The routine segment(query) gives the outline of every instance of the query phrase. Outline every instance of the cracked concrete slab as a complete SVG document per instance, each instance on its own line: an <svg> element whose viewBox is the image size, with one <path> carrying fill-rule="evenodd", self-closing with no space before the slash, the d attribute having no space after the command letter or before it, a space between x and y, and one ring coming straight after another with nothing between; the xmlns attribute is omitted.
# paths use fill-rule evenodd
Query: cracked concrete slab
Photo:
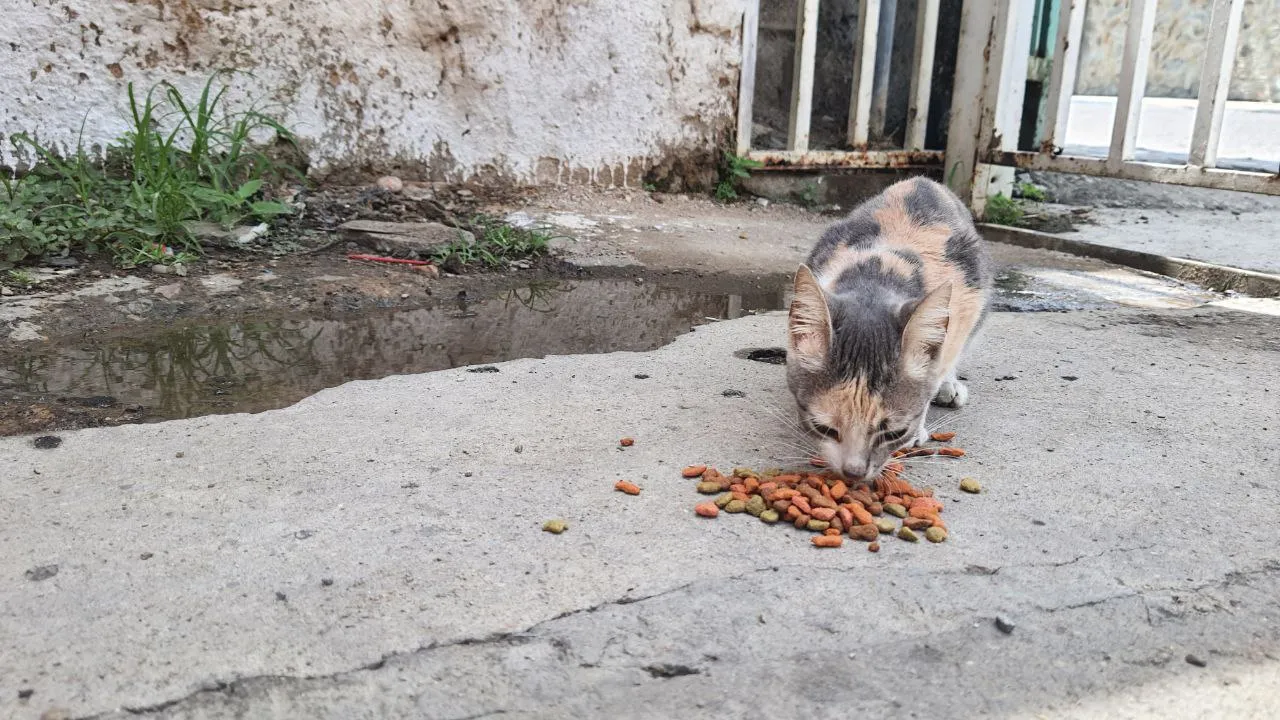
<svg viewBox="0 0 1280 720"><path fill-rule="evenodd" d="M944 497L952 538L940 547L888 540L874 556L855 542L837 551L815 550L803 534L733 515L709 522L691 515L698 497L677 471L686 462L771 466L796 453L777 414L791 411L781 367L734 357L739 349L779 344L785 320L778 312L705 326L658 351L512 361L490 374L459 370L350 383L277 411L65 433L58 449L36 449L29 438L0 438L0 637L0 716L31 719L56 706L77 717L547 717L844 716L852 707L897 716L1082 717L1114 700L1132 717L1155 716L1161 688L1178 687L1180 717L1255 716L1273 701L1280 631L1273 621L1280 584L1273 534L1280 521L1280 398L1270 386L1280 354L1280 329L1273 316L1203 308L995 314L984 344L965 367L975 398L964 410L939 418L971 453L964 460L919 462L911 476ZM982 479L984 494L965 496L955 488L962 475ZM637 498L612 491L618 477L645 488ZM539 532L551 516L569 521L563 536ZM52 564L58 574L32 581L25 571ZM997 614L1017 625L1010 635L992 626Z"/></svg>

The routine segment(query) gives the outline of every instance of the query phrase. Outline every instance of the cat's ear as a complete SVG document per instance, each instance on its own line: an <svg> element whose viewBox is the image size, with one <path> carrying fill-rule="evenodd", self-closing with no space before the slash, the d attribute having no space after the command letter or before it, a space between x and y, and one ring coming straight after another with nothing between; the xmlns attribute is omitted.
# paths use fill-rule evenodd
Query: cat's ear
<svg viewBox="0 0 1280 720"><path fill-rule="evenodd" d="M802 366L812 369L818 369L825 366L827 353L830 346L832 331L829 311L824 293L810 269L802 264L796 272L794 283L794 296L790 306L788 334L789 338L789 354L794 356Z"/></svg>
<svg viewBox="0 0 1280 720"><path fill-rule="evenodd" d="M902 356L903 370L911 377L922 380L929 377L946 337L950 315L950 304L952 293L952 283L945 283L930 293L913 308L904 308L909 314L902 336Z"/></svg>

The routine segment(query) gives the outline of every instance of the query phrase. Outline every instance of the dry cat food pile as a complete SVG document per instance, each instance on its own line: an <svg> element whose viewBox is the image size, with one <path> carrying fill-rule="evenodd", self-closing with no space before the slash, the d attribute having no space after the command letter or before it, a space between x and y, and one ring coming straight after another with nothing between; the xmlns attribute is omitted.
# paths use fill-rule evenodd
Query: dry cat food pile
<svg viewBox="0 0 1280 720"><path fill-rule="evenodd" d="M903 540L917 543L920 531L931 542L940 543L947 539L947 527L941 516L943 504L933 497L933 489L917 489L900 476L905 466L893 461L873 483L851 486L830 471L791 471L773 470L757 472L747 468L736 468L731 475L724 475L714 468L702 465L689 466L682 471L685 478L698 479L697 492L717 496L714 500L696 505L695 513L713 519L721 512L750 514L768 525L786 521L797 528L816 533L811 542L817 547L841 547L845 536L868 542L868 551L878 552L880 534L892 534ZM965 451L951 447L934 448L922 447L896 452L895 457L943 456L962 457ZM981 491L975 480L965 478L960 488L968 493ZM953 438L954 433L937 433L931 438L943 441ZM813 461L816 467L822 467L821 461Z"/></svg>

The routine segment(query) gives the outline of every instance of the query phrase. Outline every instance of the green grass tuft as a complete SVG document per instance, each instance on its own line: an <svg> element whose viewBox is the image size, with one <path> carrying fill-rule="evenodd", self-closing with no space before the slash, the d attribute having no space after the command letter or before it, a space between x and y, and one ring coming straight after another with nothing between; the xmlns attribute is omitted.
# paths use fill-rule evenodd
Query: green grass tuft
<svg viewBox="0 0 1280 720"><path fill-rule="evenodd" d="M985 222L1001 225L1012 226L1017 226L1022 220L1024 213L1022 206L1016 201L1007 197L1002 192L987 199L984 215Z"/></svg>
<svg viewBox="0 0 1280 720"><path fill-rule="evenodd" d="M550 249L550 241L554 238L545 227L538 226L521 228L510 225L496 218L480 214L471 220L470 229L475 237L474 242L460 238L436 252L431 259L440 267L458 269L477 266L488 268L504 267L509 261L537 257L547 254Z"/></svg>
<svg viewBox="0 0 1280 720"><path fill-rule="evenodd" d="M1016 189L1018 195L1022 198L1030 201L1039 202L1044 202L1046 199L1046 195L1043 189L1038 186L1028 182L1018 183Z"/></svg>
<svg viewBox="0 0 1280 720"><path fill-rule="evenodd" d="M17 262L39 257L108 251L124 267L146 262L173 262L194 257L202 248L185 226L189 221L213 221L227 227L246 221L260 222L293 212L289 206L266 197L265 184L286 177L301 178L300 170L274 160L259 149L267 138L292 144L294 136L274 118L256 110L229 110L226 106L229 72L219 72L210 77L195 100L185 97L176 87L162 82L141 96L130 82L127 93L131 129L106 148L103 159L91 158L80 141L72 154L63 157L24 133L10 138L17 152L30 151L35 162L23 176L0 176L0 261Z"/></svg>
<svg viewBox="0 0 1280 720"><path fill-rule="evenodd" d="M720 170L720 179L715 189L714 195L717 200L724 202L728 202L738 198L738 187L741 180L750 177L750 170L762 168L763 163L725 151Z"/></svg>

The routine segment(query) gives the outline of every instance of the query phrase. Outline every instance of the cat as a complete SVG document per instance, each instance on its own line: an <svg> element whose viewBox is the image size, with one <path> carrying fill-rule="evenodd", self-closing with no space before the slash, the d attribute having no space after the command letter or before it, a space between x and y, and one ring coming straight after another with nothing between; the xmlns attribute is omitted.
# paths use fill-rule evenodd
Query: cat
<svg viewBox="0 0 1280 720"><path fill-rule="evenodd" d="M920 176L896 183L824 231L805 262L796 272L788 323L787 381L798 405L801 426L818 441L821 454L831 467L852 482L877 478L896 449L928 441L926 417L930 402L959 409L968 401L968 391L957 375L957 363L986 314L994 280L990 257L965 205L946 187Z"/></svg>

